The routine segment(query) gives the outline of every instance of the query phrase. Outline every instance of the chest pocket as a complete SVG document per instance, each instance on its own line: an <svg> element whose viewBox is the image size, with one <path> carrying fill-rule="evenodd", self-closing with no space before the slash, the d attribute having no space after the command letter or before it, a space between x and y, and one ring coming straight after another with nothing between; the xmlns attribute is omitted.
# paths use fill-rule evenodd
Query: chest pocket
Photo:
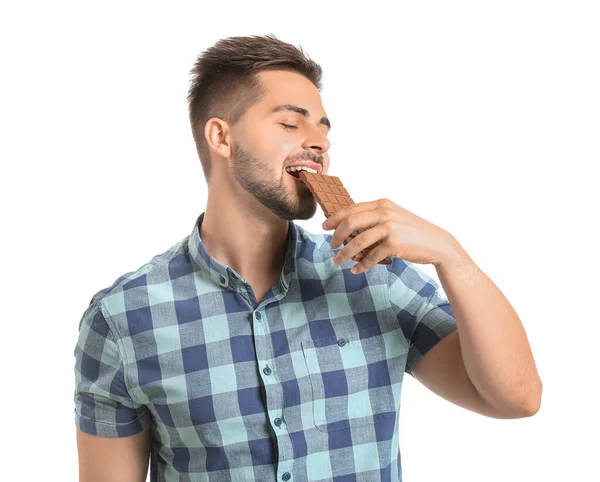
<svg viewBox="0 0 600 482"><path fill-rule="evenodd" d="M396 410L385 353L384 340L377 327L362 329L356 332L311 340L303 340L301 343L312 390L312 403L314 422L317 429L323 432L376 424L386 421Z"/></svg>

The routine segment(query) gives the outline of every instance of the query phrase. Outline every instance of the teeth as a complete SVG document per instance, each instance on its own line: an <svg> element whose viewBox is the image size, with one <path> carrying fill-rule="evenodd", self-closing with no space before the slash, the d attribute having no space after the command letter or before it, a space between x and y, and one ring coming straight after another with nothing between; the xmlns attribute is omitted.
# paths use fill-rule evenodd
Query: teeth
<svg viewBox="0 0 600 482"><path fill-rule="evenodd" d="M293 167L288 167L287 166L286 171L290 172L301 171L299 170L304 170L311 173L317 174L319 172L315 170L305 166L291 166Z"/></svg>

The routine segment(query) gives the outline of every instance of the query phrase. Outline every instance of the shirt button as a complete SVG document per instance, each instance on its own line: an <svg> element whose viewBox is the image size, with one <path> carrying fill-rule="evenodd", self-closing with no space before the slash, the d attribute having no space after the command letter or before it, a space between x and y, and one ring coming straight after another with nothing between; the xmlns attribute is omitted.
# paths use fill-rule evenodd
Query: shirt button
<svg viewBox="0 0 600 482"><path fill-rule="evenodd" d="M285 481L289 481L291 478L291 474L289 472L285 472L282 476L282 480Z"/></svg>
<svg viewBox="0 0 600 482"><path fill-rule="evenodd" d="M343 338L342 338L338 340L337 344L341 347L345 346L346 342L347 341Z"/></svg>
<svg viewBox="0 0 600 482"><path fill-rule="evenodd" d="M269 366L267 366L263 369L263 373L266 375L270 375L272 372L272 371Z"/></svg>
<svg viewBox="0 0 600 482"><path fill-rule="evenodd" d="M261 318L261 314L260 312L256 312L256 314L255 315L257 320L260 320Z"/></svg>
<svg viewBox="0 0 600 482"><path fill-rule="evenodd" d="M221 284L225 284L226 281L224 277L222 276L221 275L220 280Z"/></svg>
<svg viewBox="0 0 600 482"><path fill-rule="evenodd" d="M274 420L274 424L278 427L280 426L282 422L281 418L277 418Z"/></svg>

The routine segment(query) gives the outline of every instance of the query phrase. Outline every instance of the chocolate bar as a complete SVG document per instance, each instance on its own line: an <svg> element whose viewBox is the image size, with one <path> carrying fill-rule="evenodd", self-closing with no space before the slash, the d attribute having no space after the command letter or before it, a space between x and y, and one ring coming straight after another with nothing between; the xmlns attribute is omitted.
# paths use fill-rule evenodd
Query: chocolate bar
<svg viewBox="0 0 600 482"><path fill-rule="evenodd" d="M327 218L333 213L342 209L347 206L355 203L347 191L338 177L312 173L300 170L299 177L311 191ZM378 242L356 254L352 259L358 262L362 260L369 252L382 242ZM361 228L351 233L343 242L344 245L348 244L352 239L366 230ZM392 263L391 257L387 257L377 263L388 265Z"/></svg>

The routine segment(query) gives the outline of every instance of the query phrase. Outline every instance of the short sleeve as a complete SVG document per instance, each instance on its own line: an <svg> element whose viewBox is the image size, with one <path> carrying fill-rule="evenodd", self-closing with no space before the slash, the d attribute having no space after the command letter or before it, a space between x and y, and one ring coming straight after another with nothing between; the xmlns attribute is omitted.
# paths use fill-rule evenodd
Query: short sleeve
<svg viewBox="0 0 600 482"><path fill-rule="evenodd" d="M123 359L115 338L96 301L93 299L81 318L77 343L74 351L75 359L75 389L74 394L76 427L89 434L106 437L121 437L130 436L142 431L150 425L151 417L148 409L132 400L125 383Z"/></svg>
<svg viewBox="0 0 600 482"><path fill-rule="evenodd" d="M405 372L414 377L412 370L428 351L458 327L451 307L447 299L442 294L438 283L415 264L395 257L389 271L389 277L390 301L395 311L399 326L405 337L408 347L408 352Z"/></svg>

